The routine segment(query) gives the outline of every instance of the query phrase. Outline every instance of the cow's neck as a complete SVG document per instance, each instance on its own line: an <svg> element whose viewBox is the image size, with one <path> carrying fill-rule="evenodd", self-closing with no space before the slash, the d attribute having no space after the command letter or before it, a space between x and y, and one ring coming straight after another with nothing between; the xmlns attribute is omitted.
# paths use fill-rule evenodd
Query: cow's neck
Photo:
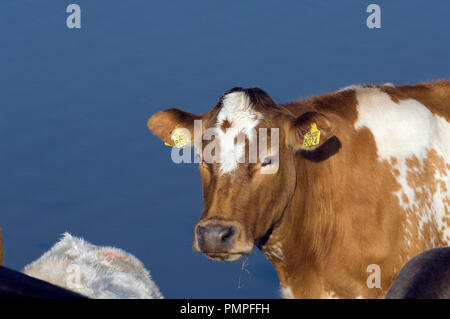
<svg viewBox="0 0 450 319"><path fill-rule="evenodd" d="M323 274L319 266L326 264L329 253L335 243L336 227L332 207L327 207L327 203L333 203L333 187L329 177L332 172L332 162L318 164L312 162L304 161L296 164L298 169L297 176L297 185L291 200L287 207L281 222L274 228L262 249L265 255L274 266L278 273L284 297L300 297L309 298L327 297ZM327 176L326 180L321 176Z"/></svg>

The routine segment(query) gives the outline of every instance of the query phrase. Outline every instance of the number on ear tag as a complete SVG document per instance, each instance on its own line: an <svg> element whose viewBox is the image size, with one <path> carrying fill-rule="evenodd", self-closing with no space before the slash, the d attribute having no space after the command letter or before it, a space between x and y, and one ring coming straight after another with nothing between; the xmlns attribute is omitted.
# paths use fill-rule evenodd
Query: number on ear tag
<svg viewBox="0 0 450 319"><path fill-rule="evenodd" d="M174 146L178 148L182 148L186 146L188 143L188 138L185 134L184 129L177 126L172 133L172 135L171 137L174 143L174 145L169 144L165 142L164 144L168 146Z"/></svg>
<svg viewBox="0 0 450 319"><path fill-rule="evenodd" d="M309 147L314 146L319 144L320 140L320 131L317 127L317 125L316 123L312 123L311 126L311 128L309 132L305 134L303 144L304 147Z"/></svg>

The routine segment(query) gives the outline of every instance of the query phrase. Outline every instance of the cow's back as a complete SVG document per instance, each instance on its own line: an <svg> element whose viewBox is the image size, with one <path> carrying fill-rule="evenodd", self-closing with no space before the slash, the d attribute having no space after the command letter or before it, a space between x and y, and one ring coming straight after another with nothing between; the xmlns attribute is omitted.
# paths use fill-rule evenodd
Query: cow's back
<svg viewBox="0 0 450 319"><path fill-rule="evenodd" d="M450 107L450 81L438 81L433 83L396 87L391 85L359 87L354 88L358 102L357 110L358 118L355 124L356 129L368 128L375 139L378 157L379 161L387 163L390 167L399 188L395 193L400 205L400 211L405 215L404 228L404 241L408 251L418 252L424 249L450 245Z"/></svg>

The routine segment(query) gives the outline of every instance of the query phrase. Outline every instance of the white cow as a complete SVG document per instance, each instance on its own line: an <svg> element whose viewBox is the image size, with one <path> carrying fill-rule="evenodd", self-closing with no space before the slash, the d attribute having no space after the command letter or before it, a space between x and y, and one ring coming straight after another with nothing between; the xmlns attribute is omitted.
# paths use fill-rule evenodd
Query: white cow
<svg viewBox="0 0 450 319"><path fill-rule="evenodd" d="M28 275L74 291L91 298L105 299L126 298L157 299L163 299L162 294L151 278L149 273L138 259L123 250L111 247L96 246L89 243L68 233L64 233L62 239L38 259L25 267L24 273Z"/></svg>

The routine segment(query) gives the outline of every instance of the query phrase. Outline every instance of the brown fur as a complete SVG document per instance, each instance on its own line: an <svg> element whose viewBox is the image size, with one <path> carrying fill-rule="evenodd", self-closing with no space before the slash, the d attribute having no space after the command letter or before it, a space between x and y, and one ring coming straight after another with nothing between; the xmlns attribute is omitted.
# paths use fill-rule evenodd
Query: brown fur
<svg viewBox="0 0 450 319"><path fill-rule="evenodd" d="M275 106L264 91L247 90L255 109L263 114L264 118L258 127L280 127L280 166L277 174L265 175L257 173L261 163L251 164L240 164L232 174L218 175L218 164L201 163L200 168L204 202L204 209L198 225L204 225L212 222L237 227L238 233L234 247L226 254L214 254L209 251L209 257L227 259L230 255L246 254L257 244L277 270L282 288L289 288L295 298L323 298L332 293L335 297L352 298L359 296L367 298L379 298L385 295L401 267L413 256L430 246L438 246L442 244L437 237L440 230L431 225L425 225L425 235L421 238L417 231L418 221L412 217L412 225L407 223L408 216L413 217L417 212L404 213L394 193L401 189L395 177L400 173L392 169L397 160L379 162L374 136L368 128L357 130L353 127L357 119L357 99L353 88L333 93ZM414 97L436 114L450 119L450 81L439 81L433 83L398 87L382 86L378 87L390 95L394 102ZM437 182L431 178L436 170L448 170L441 158L430 152L421 174L409 176L408 183L415 188ZM318 119L319 125L324 132L323 139L317 149L305 149L299 146L302 135L309 126L311 118ZM381 267L381 288L367 288L366 281L368 276L367 267L374 263ZM149 120L149 129L162 138L170 135L170 131L161 131L157 119L161 117L171 120L163 110ZM214 125L220 106L220 101L212 111L203 115L204 128ZM423 197L420 205L427 205L429 198ZM409 164L412 168L418 164L413 157ZM197 245L194 231L194 250L201 251ZM194 118L182 120L185 125ZM413 246L406 245L407 240L413 241ZM173 123L165 126L174 127Z"/></svg>
<svg viewBox="0 0 450 319"><path fill-rule="evenodd" d="M440 80L429 83L423 83L416 85L408 85L395 87L385 86L381 86L381 89L385 92L389 94L394 101L398 101L410 98L415 99L428 107L433 113L450 120L449 107L445 102L450 100L450 80Z"/></svg>

